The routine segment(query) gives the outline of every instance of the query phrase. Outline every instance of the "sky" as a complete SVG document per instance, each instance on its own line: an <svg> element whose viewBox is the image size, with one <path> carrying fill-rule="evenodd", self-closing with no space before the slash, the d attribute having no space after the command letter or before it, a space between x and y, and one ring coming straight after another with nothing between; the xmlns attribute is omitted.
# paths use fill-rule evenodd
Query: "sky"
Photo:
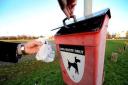
<svg viewBox="0 0 128 85"><path fill-rule="evenodd" d="M49 35L53 35L55 34L57 30L55 31L51 31L51 29L57 28L61 26L63 26L62 21L66 16L64 14L61 10L58 4L57 0L0 0L0 36L25 35L31 35L38 36L42 35L45 36ZM128 0L92 0L92 11L93 13L101 10L105 8L110 8L112 17L111 18L109 22L108 29L109 32L112 33L128 30L128 4L127 6ZM83 17L84 16L83 13L84 8L83 3L84 0L77 0L77 5L76 5L74 14L75 14L77 18Z"/></svg>
<svg viewBox="0 0 128 85"><path fill-rule="evenodd" d="M93 9L92 7L93 11L94 12L95 12L102 9L106 8L110 8L111 14L111 18L109 22L108 29L108 31L112 34L116 33L117 32L128 31L128 10L127 12L128 8L128 0L93 0Z"/></svg>

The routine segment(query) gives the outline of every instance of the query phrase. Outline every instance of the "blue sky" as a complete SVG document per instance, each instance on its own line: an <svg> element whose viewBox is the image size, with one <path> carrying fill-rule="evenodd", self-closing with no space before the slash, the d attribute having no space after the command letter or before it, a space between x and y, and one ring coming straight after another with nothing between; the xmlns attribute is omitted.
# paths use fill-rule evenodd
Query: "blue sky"
<svg viewBox="0 0 128 85"><path fill-rule="evenodd" d="M112 16L109 23L108 31L111 33L119 32L128 30L128 10L127 12L128 8L128 4L127 6L128 0L93 0L93 12L96 11L100 10L107 7L108 8L110 8L111 12L111 16Z"/></svg>
<svg viewBox="0 0 128 85"><path fill-rule="evenodd" d="M56 28L60 26L62 26L62 20L66 17L60 9L57 0L0 0L0 36L5 35L20 35L24 34L29 35L53 35L55 32L56 31L52 32L49 30ZM108 30L111 33L118 32L126 30L128 30L128 10L127 12L128 7L127 2L128 4L128 0L92 0L92 4L93 12L95 12L101 10L105 8L110 8L112 17L110 20ZM83 17L83 0L78 0L77 3L77 5L75 9L75 13L74 14L78 17L76 18Z"/></svg>

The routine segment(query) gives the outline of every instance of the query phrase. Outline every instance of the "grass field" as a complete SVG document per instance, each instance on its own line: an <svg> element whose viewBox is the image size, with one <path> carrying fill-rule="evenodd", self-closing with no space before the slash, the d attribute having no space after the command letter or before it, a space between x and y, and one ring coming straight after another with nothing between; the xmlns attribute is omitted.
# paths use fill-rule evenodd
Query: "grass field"
<svg viewBox="0 0 128 85"><path fill-rule="evenodd" d="M54 62L50 63L44 63L40 61L36 61L34 57L32 57L32 58L28 56L26 60L26 57L23 57L23 60L20 60L20 62L15 64L3 64L5 65L0 64L0 85L36 85L64 85L64 83L61 74L59 62L57 57ZM126 51L123 50L124 46L124 42L127 40L107 40L106 48L105 61L105 80L104 85L128 85L128 49L124 50ZM118 58L117 62L115 62L111 61L111 56L112 52L117 52L118 54Z"/></svg>
<svg viewBox="0 0 128 85"><path fill-rule="evenodd" d="M124 42L126 42L126 40L108 40L107 43L106 47L105 60L105 80L104 85L128 85L128 47L124 52L123 48L124 50ZM118 58L117 62L112 62L111 60L111 56L112 52L117 52L118 54ZM127 41L128 43L128 40Z"/></svg>

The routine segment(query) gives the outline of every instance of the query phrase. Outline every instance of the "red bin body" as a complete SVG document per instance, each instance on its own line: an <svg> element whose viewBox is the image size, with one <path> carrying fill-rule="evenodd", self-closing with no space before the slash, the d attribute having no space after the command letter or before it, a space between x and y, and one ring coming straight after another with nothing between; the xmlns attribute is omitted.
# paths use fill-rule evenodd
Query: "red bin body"
<svg viewBox="0 0 128 85"><path fill-rule="evenodd" d="M64 82L68 85L102 85L103 74L104 64L105 47L106 41L106 35L108 24L109 19L111 18L110 11L109 9L105 9L92 15L77 21L78 22L67 25L68 28L65 28L65 26L61 27L61 28L57 33L55 36L55 40L58 56L59 54L59 57L61 68L63 78Z"/></svg>

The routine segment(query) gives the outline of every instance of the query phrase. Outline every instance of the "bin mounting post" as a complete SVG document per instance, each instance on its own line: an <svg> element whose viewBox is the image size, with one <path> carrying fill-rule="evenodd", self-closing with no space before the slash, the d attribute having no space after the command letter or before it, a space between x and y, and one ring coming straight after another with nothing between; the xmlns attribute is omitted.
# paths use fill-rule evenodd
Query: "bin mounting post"
<svg viewBox="0 0 128 85"><path fill-rule="evenodd" d="M84 16L86 16L92 13L92 0L84 0Z"/></svg>

